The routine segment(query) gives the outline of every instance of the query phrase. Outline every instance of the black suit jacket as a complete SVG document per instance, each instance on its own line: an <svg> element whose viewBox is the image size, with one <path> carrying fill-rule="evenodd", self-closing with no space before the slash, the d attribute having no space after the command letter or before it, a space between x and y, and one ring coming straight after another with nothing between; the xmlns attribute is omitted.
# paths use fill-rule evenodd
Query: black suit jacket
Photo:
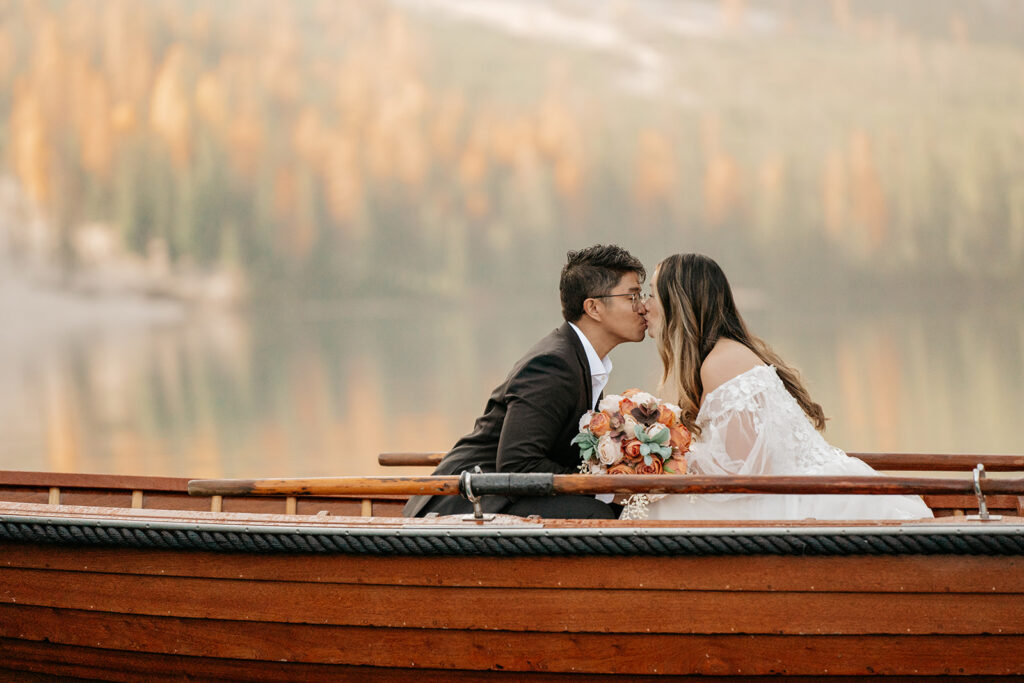
<svg viewBox="0 0 1024 683"><path fill-rule="evenodd" d="M434 475L452 475L479 466L483 472L535 472L576 473L581 460L578 446L569 443L578 432L579 419L592 405L592 381L587 356L579 337L567 322L537 343L514 367L503 383L493 390L484 412L476 421L473 431L460 439L434 470ZM413 496L402 511L406 517L416 517L431 500L431 496ZM512 500L498 496L484 496L480 502L485 512L498 512Z"/></svg>

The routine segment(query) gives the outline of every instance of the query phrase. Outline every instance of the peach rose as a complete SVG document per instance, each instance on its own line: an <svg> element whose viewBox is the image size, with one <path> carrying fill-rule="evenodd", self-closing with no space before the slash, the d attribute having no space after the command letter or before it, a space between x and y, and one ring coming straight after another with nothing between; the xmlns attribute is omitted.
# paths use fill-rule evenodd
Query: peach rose
<svg viewBox="0 0 1024 683"><path fill-rule="evenodd" d="M591 417L589 425L589 431L595 436L601 437L610 431L611 427L609 416L602 412L597 412Z"/></svg>
<svg viewBox="0 0 1024 683"><path fill-rule="evenodd" d="M637 388L632 388L627 390L622 393L622 397L629 398L637 394L641 393L641 390Z"/></svg>
<svg viewBox="0 0 1024 683"><path fill-rule="evenodd" d="M634 469L624 462L619 462L611 467L607 470L607 474L615 475L622 474L634 474L636 473Z"/></svg>
<svg viewBox="0 0 1024 683"><path fill-rule="evenodd" d="M677 424L678 418L667 405L660 405L657 421L669 428L673 427Z"/></svg>
<svg viewBox="0 0 1024 683"><path fill-rule="evenodd" d="M689 448L691 441L691 435L684 425L680 424L670 428L670 443L672 447L678 449L681 453L685 453Z"/></svg>
<svg viewBox="0 0 1024 683"><path fill-rule="evenodd" d="M667 473L670 469L672 474L686 474L687 468L686 458L681 455L673 455L669 460L664 463L664 469Z"/></svg>
<svg viewBox="0 0 1024 683"><path fill-rule="evenodd" d="M637 474L647 475L663 473L663 465L661 459L652 455L650 464L648 464L642 459L635 467Z"/></svg>

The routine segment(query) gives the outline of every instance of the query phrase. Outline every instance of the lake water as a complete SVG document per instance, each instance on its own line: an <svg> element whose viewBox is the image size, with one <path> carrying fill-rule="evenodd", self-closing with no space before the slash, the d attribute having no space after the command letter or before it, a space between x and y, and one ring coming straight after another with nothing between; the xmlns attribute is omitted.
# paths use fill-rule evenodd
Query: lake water
<svg viewBox="0 0 1024 683"><path fill-rule="evenodd" d="M560 321L555 303L506 310L498 300L447 307L391 303L248 317L221 314L129 323L94 324L46 334L13 337L6 327L0 365L0 469L217 477L344 475L382 473L375 460L381 451L445 450L471 427L491 391L519 356ZM1024 453L1018 428L1024 397L1024 319L1019 302L994 300L981 305L910 307L856 312L763 303L746 314L749 325L803 372L812 394L831 418L825 437L849 451ZM652 340L616 348L609 391L656 388L659 366Z"/></svg>

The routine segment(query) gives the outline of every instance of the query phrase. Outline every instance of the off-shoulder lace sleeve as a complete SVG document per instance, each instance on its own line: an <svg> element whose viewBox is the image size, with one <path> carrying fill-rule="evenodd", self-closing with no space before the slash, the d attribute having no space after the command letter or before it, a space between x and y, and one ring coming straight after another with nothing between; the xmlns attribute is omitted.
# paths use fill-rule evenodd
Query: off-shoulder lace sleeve
<svg viewBox="0 0 1024 683"><path fill-rule="evenodd" d="M788 392L771 366L760 366L731 379L706 396L698 417L701 433L689 455L689 471L694 474L717 475L781 475L813 472L844 454L831 446L816 432L798 404Z"/></svg>

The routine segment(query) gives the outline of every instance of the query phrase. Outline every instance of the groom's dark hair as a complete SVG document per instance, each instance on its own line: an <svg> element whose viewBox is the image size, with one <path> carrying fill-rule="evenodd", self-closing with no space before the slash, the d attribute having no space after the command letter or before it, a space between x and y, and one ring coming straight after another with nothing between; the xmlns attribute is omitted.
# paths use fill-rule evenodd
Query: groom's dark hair
<svg viewBox="0 0 1024 683"><path fill-rule="evenodd" d="M591 247L567 253L567 261L562 270L559 285L563 317L566 321L575 322L584 315L584 302L587 298L610 293L625 273L634 272L642 283L647 274L641 261L618 245L596 245Z"/></svg>

